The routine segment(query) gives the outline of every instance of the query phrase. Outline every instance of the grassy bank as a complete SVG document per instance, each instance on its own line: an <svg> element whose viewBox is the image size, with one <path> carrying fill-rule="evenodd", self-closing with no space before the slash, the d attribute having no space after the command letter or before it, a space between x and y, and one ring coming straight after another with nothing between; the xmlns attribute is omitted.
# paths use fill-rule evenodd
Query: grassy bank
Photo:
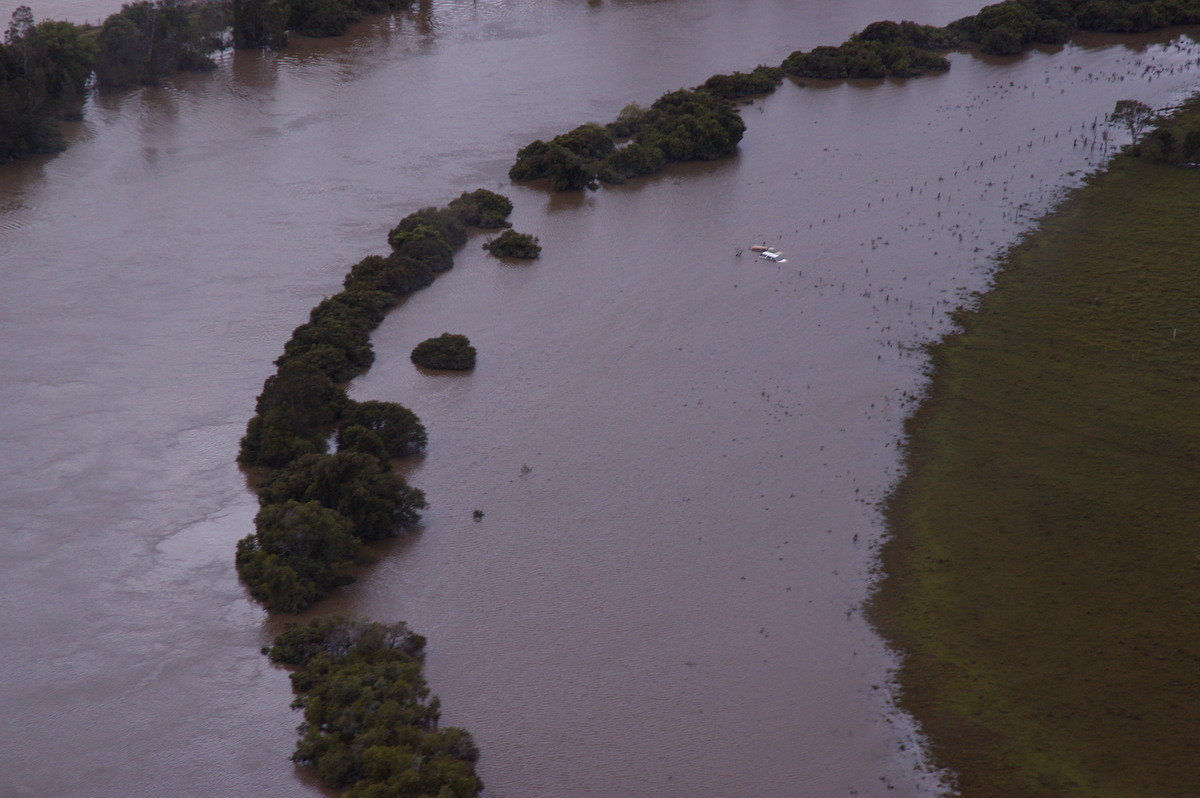
<svg viewBox="0 0 1200 798"><path fill-rule="evenodd" d="M935 346L929 396L908 424L907 473L886 508L892 536L881 552L884 579L870 607L874 622L906 659L899 675L902 706L920 720L938 763L955 771L964 796L1067 796L1149 798L1200 795L1200 460L1200 171L1125 158L1077 192L1004 260L993 290L960 319L963 330ZM1185 113L1200 122L1195 104Z"/></svg>

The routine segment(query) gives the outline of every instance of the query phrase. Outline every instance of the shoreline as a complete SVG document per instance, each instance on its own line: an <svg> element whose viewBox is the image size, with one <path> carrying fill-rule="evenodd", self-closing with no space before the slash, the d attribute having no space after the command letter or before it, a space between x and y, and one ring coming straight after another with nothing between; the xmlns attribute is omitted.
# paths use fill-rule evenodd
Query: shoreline
<svg viewBox="0 0 1200 798"><path fill-rule="evenodd" d="M918 720L936 764L955 772L963 796L1185 796L1200 783L1200 765L1188 748L1200 735L1196 706L1200 641L1193 614L1200 601L1200 556L1194 533L1200 526L1200 422L1194 413L1200 373L1200 291L1196 290L1200 172L1122 155L1068 196L1001 260L992 287L973 308L955 314L961 328L930 347L931 377L925 398L905 426L904 473L883 509L890 536L879 549L880 581L868 605L870 621L903 660L896 677L897 705ZM1200 101L1193 100L1172 121L1200 122Z"/></svg>

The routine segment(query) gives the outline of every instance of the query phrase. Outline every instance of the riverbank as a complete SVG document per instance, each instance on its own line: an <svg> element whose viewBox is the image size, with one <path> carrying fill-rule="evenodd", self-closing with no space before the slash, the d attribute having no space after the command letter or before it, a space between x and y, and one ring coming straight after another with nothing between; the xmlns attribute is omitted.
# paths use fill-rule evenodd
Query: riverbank
<svg viewBox="0 0 1200 798"><path fill-rule="evenodd" d="M963 796L1193 796L1200 785L1200 762L1192 750L1199 736L1200 642L1195 613L1200 601L1200 416L1196 412L1200 373L1200 226L1200 171L1119 156L1108 171L1077 191L1003 260L991 291L958 319L962 330L932 347L932 375L927 398L907 424L906 473L885 509L892 535L880 553L884 578L871 604L872 619L905 660L897 677L900 705L919 720L938 763L955 771ZM1182 113L1200 120L1200 105L1194 102Z"/></svg>

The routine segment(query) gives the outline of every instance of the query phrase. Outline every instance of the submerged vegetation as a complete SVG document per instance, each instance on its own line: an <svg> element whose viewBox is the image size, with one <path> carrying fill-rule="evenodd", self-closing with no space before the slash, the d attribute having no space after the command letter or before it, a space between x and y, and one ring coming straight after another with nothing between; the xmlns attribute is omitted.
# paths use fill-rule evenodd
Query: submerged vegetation
<svg viewBox="0 0 1200 798"><path fill-rule="evenodd" d="M883 552L886 579L872 609L880 628L909 655L900 677L904 706L920 720L941 762L957 771L964 793L1014 796L1185 795L1181 786L1200 782L1189 745L1200 733L1190 698L1200 654L1192 615L1165 609L1197 606L1195 472L1200 434L1193 409L1200 358L1187 322L1200 316L1194 276L1196 176L1167 164L1200 160L1200 122L1194 109L1139 138L1128 157L1050 220L1041 234L1012 252L992 294L962 319L964 330L933 349L936 372L930 399L909 426L910 470L888 509L896 535ZM323 300L293 333L258 398L237 458L257 474L255 531L237 543L236 568L249 593L272 612L298 613L352 578L354 568L370 560L368 545L418 522L425 497L394 471L390 460L422 451L428 435L414 412L394 402L353 402L343 386L374 363L370 334L395 304L448 269L469 228L508 228L509 199L482 189L403 218L388 235L389 254L367 256L349 269L340 292ZM945 52L962 47L1011 56L1036 43L1062 43L1078 30L1133 32L1200 21L1200 0L1008 0L940 28L908 22L876 21L838 46L791 53L782 64L711 77L698 87L666 93L647 108L631 103L606 125L591 123L522 149L508 176L571 191L651 174L670 163L721 158L735 151L746 129L732 101L770 92L787 76L812 79L910 77L950 67ZM211 70L216 49L286 47L288 34L335 36L364 15L407 7L398 0L243 0L197 4L145 1L128 4L97 28L36 20L24 5L15 12L0 49L0 163L63 147L58 122L78 117L85 91L157 84L177 70ZM269 651L272 660L296 668L292 679L305 720L294 759L352 798L409 795L466 798L483 789L473 769L478 753L467 731L437 728L439 708L419 672L424 639L399 626L324 618L283 632ZM503 256L501 241L538 244L507 229L488 249ZM1130 106L1124 119L1145 125L1143 110Z"/></svg>
<svg viewBox="0 0 1200 798"><path fill-rule="evenodd" d="M541 249L538 238L532 235L519 233L510 229L504 231L496 238L490 239L483 244L484 250L497 257L523 259L534 259L539 256Z"/></svg>
<svg viewBox="0 0 1200 798"><path fill-rule="evenodd" d="M590 122L548 141L536 140L520 150L508 176L515 181L544 180L555 191L597 188L599 183L620 183L635 177L652 174L673 162L714 159L734 152L745 130L731 101L774 91L785 74L797 78L824 79L911 77L949 69L946 51L973 48L989 54L1014 55L1033 45L1063 43L1078 31L1139 32L1173 25L1200 24L1200 0L1156 0L1152 2L1112 0L1005 0L943 27L885 20L874 22L838 46L819 46L810 51L794 51L778 67L760 66L748 73L712 76L697 88L667 93L646 110L632 104L623 109L616 120L604 126Z"/></svg>
<svg viewBox="0 0 1200 798"><path fill-rule="evenodd" d="M424 340L413 349L410 359L417 365L431 369L456 370L467 370L474 367L476 360L476 350L467 337L463 335L444 333L440 336Z"/></svg>
<svg viewBox="0 0 1200 798"><path fill-rule="evenodd" d="M392 306L453 265L453 250L467 242L467 226L505 227L513 204L504 196L482 189L462 195L445 208L426 207L405 217L388 234L392 255L367 257L349 269L342 292L321 301L293 334L259 396L240 448L239 463L259 469L254 485L260 504L252 532L237 543L235 569L251 596L272 612L297 613L352 579L353 569L372 560L367 545L415 525L426 505L424 495L393 470L391 460L423 450L428 433L414 412L394 402L350 400L342 384L368 368L374 359L369 336ZM474 765L479 753L468 731L457 728L438 729L439 701L429 695L418 661L426 642L404 626L326 617L287 629L266 652L273 661L296 668L291 678L304 719L293 761L314 768L326 786L345 791L346 798L473 798L483 789ZM476 353L465 337L446 335L418 346L434 345L435 368L470 368ZM336 440L337 452L327 452L329 439Z"/></svg>
<svg viewBox="0 0 1200 798"><path fill-rule="evenodd" d="M309 321L296 328L262 389L241 444L238 461L245 466L268 470L255 483L262 509L255 519L255 532L239 542L236 557L237 572L252 595L271 611L298 613L350 578L351 567L368 559L363 544L387 537L418 522L425 496L392 470L391 459L422 451L427 441L426 430L412 410L393 402L351 400L342 384L366 370L375 359L369 336L399 299L432 283L436 274L452 267L454 249L467 241L466 226L485 220L496 226L504 225L512 203L505 197L482 189L462 196L446 208L424 208L404 217L388 235L393 254L368 256L349 269L342 292L324 299L310 312ZM461 364L467 355L473 366L474 350L463 337L464 346L443 347L437 368L470 368ZM336 440L337 452L328 453L329 439Z"/></svg>
<svg viewBox="0 0 1200 798"><path fill-rule="evenodd" d="M426 640L402 623L391 625L335 617L315 619L306 625L290 625L266 652L272 661L294 668L290 681L298 696L294 706L305 714L300 739L292 758L297 763L314 767L326 786L345 790L345 798L474 798L483 786L474 769L479 752L469 732L458 727L439 728L440 705L436 696L431 698L419 664Z"/></svg>
<svg viewBox="0 0 1200 798"><path fill-rule="evenodd" d="M673 162L719 158L734 151L745 128L730 102L773 91L785 76L826 79L908 77L949 69L946 51L972 47L991 54L1017 54L1033 44L1066 42L1077 31L1140 32L1162 27L1200 23L1200 0L1005 0L942 27L884 20L872 23L840 45L793 52L778 66L760 65L750 72L713 75L697 88L668 93L646 110L631 104L609 125L587 124L547 141L537 140L521 150L509 176L518 182L545 179L553 190L574 190L651 174ZM106 19L99 29L62 22L35 23L29 7L17 8L0 49L0 163L63 148L58 123L78 116L91 74L101 90L156 84L174 72L213 69L210 53L230 45L241 49L286 48L289 32L312 37L342 35L349 24L369 15L409 8L406 0L219 0L212 2L137 0ZM496 227L504 214L465 195L459 199L476 207L470 226Z"/></svg>
<svg viewBox="0 0 1200 798"><path fill-rule="evenodd" d="M508 175L515 181L546 179L553 190L569 190L596 186L596 180L617 184L631 177L654 173L667 163L697 160L711 160L732 153L744 134L745 124L729 101L704 90L680 90L663 95L647 109L628 105L615 122L608 126L588 123L546 142L537 140L521 150ZM622 146L617 146L617 138L630 140Z"/></svg>
<svg viewBox="0 0 1200 798"><path fill-rule="evenodd" d="M883 582L871 608L876 625L906 656L899 675L901 705L920 721L938 763L955 771L962 794L1020 798L1187 796L1200 781L1200 762L1193 750L1200 728L1195 701L1200 645L1193 609L1200 606L1198 468L1200 461L1200 416L1195 411L1200 375L1200 305L1195 254L1200 248L1200 182L1192 169L1121 155L1106 172L1075 193L1004 259L993 290L957 319L963 328L932 348L933 372L928 397L907 426L907 472L886 509L893 536L882 551ZM1185 111L1156 130L1200 130L1200 101L1191 101ZM1134 150L1155 146L1151 131Z"/></svg>

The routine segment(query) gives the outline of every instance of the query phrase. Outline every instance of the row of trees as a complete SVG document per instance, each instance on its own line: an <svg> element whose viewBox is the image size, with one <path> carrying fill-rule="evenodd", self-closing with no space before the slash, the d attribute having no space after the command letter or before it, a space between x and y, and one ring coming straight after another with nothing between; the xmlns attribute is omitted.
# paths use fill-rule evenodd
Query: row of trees
<svg viewBox="0 0 1200 798"><path fill-rule="evenodd" d="M237 543L237 572L251 594L271 612L298 612L352 578L352 568L369 560L367 546L418 522L425 496L392 469L391 460L421 451L427 443L426 430L414 412L394 402L350 400L342 384L369 367L374 358L369 336L394 304L453 266L453 251L468 241L467 227L506 228L513 203L506 197L481 189L464 193L443 208L426 207L404 217L389 233L390 254L365 257L344 278L342 291L321 301L294 331L263 388L241 444L238 462L264 470L254 486L260 502L254 532ZM483 786L474 769L479 751L466 729L438 727L440 704L429 692L419 664L426 640L405 627L333 617L289 626L266 651L272 661L294 668L291 678L304 719L293 761L314 768L327 787L344 790L347 798L476 798ZM330 439L336 441L336 452L326 452Z"/></svg>
<svg viewBox="0 0 1200 798"><path fill-rule="evenodd" d="M60 21L36 22L29 6L19 6L13 13L0 48L0 163L61 149L64 145L58 126L62 120L79 117L83 98L93 76L98 89L122 89L136 84L153 85L176 70L201 71L216 66L207 54L221 46L228 24L228 7L220 3L189 4L174 0L143 1L124 5L121 11L108 17L98 30Z"/></svg>
<svg viewBox="0 0 1200 798"><path fill-rule="evenodd" d="M484 787L474 771L479 752L469 732L457 727L439 728L440 705L436 696L431 698L419 664L426 640L402 623L391 625L341 618L325 618L287 628L266 652L272 661L295 668L290 679L298 696L294 706L304 712L301 738L292 757L297 763L315 767L322 780L331 787L347 790L345 798L474 798Z"/></svg>
<svg viewBox="0 0 1200 798"><path fill-rule="evenodd" d="M907 22L877 21L838 47L819 47L809 52L795 51L781 65L791 76L817 78L878 78L888 76L907 77L949 68L943 52L954 48L975 47L988 54L1014 55L1035 44L1061 44L1078 31L1094 31L1120 33L1141 32L1168 26L1200 23L1200 0L1008 0L983 7L978 13L957 20L942 28Z"/></svg>
<svg viewBox="0 0 1200 798"><path fill-rule="evenodd" d="M342 384L369 368L374 358L369 335L400 299L432 282L436 274L452 267L454 249L467 241L467 223L504 226L511 201L483 188L462 195L445 208L424 208L402 219L389 234L391 254L369 256L351 268L344 281L344 290L323 300L310 313L309 320L295 329L265 383L240 444L239 463L270 470L255 485L261 508L255 519L255 532L239 542L236 557L237 572L252 595L271 611L298 612L349 579L352 568L367 559L366 545L417 523L425 496L392 470L391 460L418 452L426 446L427 432L415 414L400 404L380 401L357 402L349 398ZM336 452L327 452L329 440L336 441Z"/></svg>
<svg viewBox="0 0 1200 798"><path fill-rule="evenodd" d="M1200 0L1004 0L943 27L888 21L875 21L840 45L792 52L779 67L760 66L749 73L714 75L697 88L668 93L646 110L633 103L622 110L615 121L606 125L587 123L547 141L538 139L519 151L508 176L517 182L545 179L553 190L596 188L599 182L619 183L636 176L652 174L671 162L717 158L734 151L745 129L730 101L773 91L785 76L826 79L908 77L949 69L945 51L972 46L990 54L1016 54L1032 44L1065 42L1076 31L1135 32L1173 25L1200 24ZM1157 133L1161 151L1181 154L1188 151L1182 138L1176 147L1169 134Z"/></svg>
<svg viewBox="0 0 1200 798"><path fill-rule="evenodd" d="M536 140L518 152L517 160L509 172L510 178L519 182L546 178L555 191L597 186L597 181L619 183L635 176L650 174L673 162L715 159L734 152L744 133L746 126L730 101L703 88L691 90L679 90L663 95L648 108L631 105L622 110L617 120L605 127L590 122L548 141Z"/></svg>
<svg viewBox="0 0 1200 798"><path fill-rule="evenodd" d="M798 77L830 79L853 78L912 77L931 71L942 71L949 68L949 62L941 52L961 43L961 38L946 29L909 22L880 21L871 24L838 47L820 46L809 52L796 51L789 55L781 66L786 73Z"/></svg>
<svg viewBox="0 0 1200 798"><path fill-rule="evenodd" d="M14 11L0 48L0 164L31 155L59 150L64 145L57 125L62 119L78 115L82 97L95 61L97 47L93 38L85 37L80 27L64 22L49 21L36 24L30 8L22 5Z"/></svg>
<svg viewBox="0 0 1200 798"><path fill-rule="evenodd" d="M240 48L284 48L289 30L308 36L343 35L348 24L370 15L409 7L407 0L140 0L125 5L97 28L60 21L36 22L28 5L15 9L0 48L0 164L34 155L55 152L65 147L58 125L65 120L79 117L86 90L92 82L100 90L119 90L138 85L156 85L176 71L204 71L216 68L210 54L231 44Z"/></svg>

